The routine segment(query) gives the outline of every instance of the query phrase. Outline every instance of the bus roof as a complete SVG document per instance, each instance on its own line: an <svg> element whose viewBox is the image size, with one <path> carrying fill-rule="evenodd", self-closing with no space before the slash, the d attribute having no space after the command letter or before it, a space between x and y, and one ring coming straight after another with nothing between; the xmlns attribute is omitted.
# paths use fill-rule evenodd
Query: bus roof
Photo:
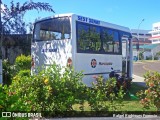
<svg viewBox="0 0 160 120"><path fill-rule="evenodd" d="M123 31L131 33L129 32L131 32L129 28L124 26L119 25L107 22L99 20L96 21L100 21L101 24L98 26L100 26L104 27L102 26L114 29L117 29ZM77 14L71 13L66 13L64 14L59 14L52 16L43 18L39 20L35 21L36 22L37 22L49 19L59 17L68 16L72 16L76 17L77 16L82 16ZM91 19L93 19L88 17L83 16L83 17ZM96 20L95 18L94 20Z"/></svg>

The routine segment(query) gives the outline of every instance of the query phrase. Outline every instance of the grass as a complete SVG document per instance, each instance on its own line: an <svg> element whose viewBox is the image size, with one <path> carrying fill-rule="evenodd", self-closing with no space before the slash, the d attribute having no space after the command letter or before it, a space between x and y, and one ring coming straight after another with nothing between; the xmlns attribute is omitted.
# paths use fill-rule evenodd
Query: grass
<svg viewBox="0 0 160 120"><path fill-rule="evenodd" d="M131 87L128 91L128 93L130 93L125 95L124 99L127 100L133 100L131 96L129 94L131 94L135 96L135 98L136 96L137 98L136 93L141 90L145 90L146 88L143 86L137 84L137 83L133 83L132 82Z"/></svg>
<svg viewBox="0 0 160 120"><path fill-rule="evenodd" d="M141 60L137 61L133 61L134 63L143 62L160 62L160 60Z"/></svg>
<svg viewBox="0 0 160 120"><path fill-rule="evenodd" d="M116 112L117 111L131 111L135 112L138 111L136 112L143 111L156 111L157 110L156 107L152 106L152 107L148 109L144 109L142 104L137 100L133 100L129 101L130 100L125 100L120 104L122 105L117 106ZM88 103L89 102L85 102L84 104L85 108L84 106L84 111L91 111L91 109ZM73 106L73 109L77 111L80 111L79 107L81 106L77 104ZM110 103L107 101L106 100L106 104L108 104L108 107ZM113 109L111 108L109 108L109 111L113 111ZM118 104L118 101L114 101L115 104Z"/></svg>
<svg viewBox="0 0 160 120"><path fill-rule="evenodd" d="M144 109L142 104L138 101L140 101L140 99L135 99L134 100L132 96L129 95L131 94L135 96L137 98L138 98L136 95L137 92L141 90L145 90L146 88L135 83L132 83L131 87L129 91L130 94L127 94L125 95L124 99L120 105L119 103L120 107L117 107L117 111L132 111L136 112L137 110L137 112L142 111L155 111L157 110L156 107L152 107L149 109ZM90 107L87 101L84 103L85 108L84 106L84 111L91 111ZM79 107L81 106L77 104L73 106L73 109L77 111L80 111ZM110 102L108 101L106 101L106 105L107 103L109 107ZM117 104L120 102L118 101L114 101L115 104ZM110 111L112 111L111 107L109 110Z"/></svg>
<svg viewBox="0 0 160 120"><path fill-rule="evenodd" d="M135 94L139 91L141 90L145 90L147 88L145 87L137 84L137 83L133 83L131 84L130 93L131 91L134 95Z"/></svg>

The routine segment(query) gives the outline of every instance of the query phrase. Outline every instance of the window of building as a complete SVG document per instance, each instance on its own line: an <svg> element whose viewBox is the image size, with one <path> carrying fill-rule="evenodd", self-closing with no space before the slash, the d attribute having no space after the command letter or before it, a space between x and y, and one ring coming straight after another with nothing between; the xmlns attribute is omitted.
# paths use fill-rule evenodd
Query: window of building
<svg viewBox="0 0 160 120"><path fill-rule="evenodd" d="M153 40L153 42L158 42L158 40Z"/></svg>
<svg viewBox="0 0 160 120"><path fill-rule="evenodd" d="M153 35L158 35L158 32L154 32L154 33L151 34Z"/></svg>
<svg viewBox="0 0 160 120"><path fill-rule="evenodd" d="M132 35L137 35L137 33L132 33Z"/></svg>
<svg viewBox="0 0 160 120"><path fill-rule="evenodd" d="M146 34L146 36L151 36L151 34Z"/></svg>
<svg viewBox="0 0 160 120"><path fill-rule="evenodd" d="M155 32L157 29L158 31L158 27L154 27Z"/></svg>
<svg viewBox="0 0 160 120"><path fill-rule="evenodd" d="M139 41L144 41L144 38L139 38Z"/></svg>
<svg viewBox="0 0 160 120"><path fill-rule="evenodd" d="M143 36L145 34L139 33L139 35Z"/></svg>

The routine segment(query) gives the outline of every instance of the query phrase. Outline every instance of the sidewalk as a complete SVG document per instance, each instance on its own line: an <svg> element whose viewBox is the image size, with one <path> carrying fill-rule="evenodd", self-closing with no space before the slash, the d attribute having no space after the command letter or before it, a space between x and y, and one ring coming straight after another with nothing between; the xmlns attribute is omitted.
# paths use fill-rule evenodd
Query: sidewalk
<svg viewBox="0 0 160 120"><path fill-rule="evenodd" d="M133 78L132 82L138 83L140 85L146 87L146 85L144 81L144 78L133 74Z"/></svg>

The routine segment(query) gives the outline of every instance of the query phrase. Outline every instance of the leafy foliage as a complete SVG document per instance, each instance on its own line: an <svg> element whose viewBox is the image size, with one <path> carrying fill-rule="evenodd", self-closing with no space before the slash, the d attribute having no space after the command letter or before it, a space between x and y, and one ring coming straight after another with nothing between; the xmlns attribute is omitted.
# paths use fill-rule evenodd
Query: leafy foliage
<svg viewBox="0 0 160 120"><path fill-rule="evenodd" d="M157 52L155 56L154 55L154 60L158 60L160 57L160 52Z"/></svg>
<svg viewBox="0 0 160 120"><path fill-rule="evenodd" d="M160 74L156 72L154 73L148 73L150 72L146 73L144 77L145 77L145 81L147 86L147 89L145 91L141 91L136 94L139 95L141 97L141 101L140 101L142 105L143 103L144 107L145 108L149 108L154 105L154 107L155 105L158 111L160 110Z"/></svg>
<svg viewBox="0 0 160 120"><path fill-rule="evenodd" d="M88 91L87 95L89 96L87 100L90 106L91 106L91 110L96 111L108 111L110 109L115 110L119 107L121 107L121 104L114 104L118 102L114 102L116 101L120 101L117 103L121 103L123 99L124 95L123 89L121 88L117 93L116 82L117 82L115 78L111 78L107 80L104 80L102 76L95 76L96 82L97 83L93 83L93 85L92 89L88 89ZM109 101L110 103L108 106L106 103L106 101Z"/></svg>
<svg viewBox="0 0 160 120"><path fill-rule="evenodd" d="M139 54L139 60L143 60L144 58L144 54L143 56L144 52L145 51L141 51Z"/></svg>
<svg viewBox="0 0 160 120"><path fill-rule="evenodd" d="M32 2L26 2L21 5L20 6L20 2L15 3L12 1L11 0L10 7L8 7L8 6L4 4L5 9L2 12L1 10L2 14L2 24L4 28L3 28L4 33L19 33L23 34L26 33L26 24L23 20L23 18L26 12L32 10L36 10L40 11L44 10L45 11L54 12L54 9L53 11L52 6L47 3L37 2L38 3Z"/></svg>
<svg viewBox="0 0 160 120"><path fill-rule="evenodd" d="M3 83L9 85L11 84L12 72L12 68L10 64L6 58L5 61L4 59L2 63L3 69Z"/></svg>
<svg viewBox="0 0 160 120"><path fill-rule="evenodd" d="M79 105L79 109L80 111L84 111L84 104L87 100L90 107L91 107L91 111L107 111L110 109L115 110L121 105L115 104L114 100L118 100L118 101L122 100L124 94L122 89L117 93L114 91L116 82L113 78L105 82L106 83L102 82L102 78L100 76L97 80L97 84L93 84L93 88L86 87L82 82L82 77L83 77L82 73L78 73L73 71L75 70L68 68L63 68L59 66L54 64L49 68L38 73L33 75L34 76L30 76L29 71L25 70L19 72L13 79L12 83L9 87L5 89L5 95L4 93L4 89L5 88L1 87L1 94L3 94L0 105L2 106L4 111L40 111L38 112L45 111L53 111L46 115L49 116L55 116L57 111L58 112L62 113L59 115L63 115L63 112L70 111L74 111L73 106L73 105L77 104ZM110 104L106 104L106 101L110 101Z"/></svg>
<svg viewBox="0 0 160 120"><path fill-rule="evenodd" d="M31 56L30 56L20 55L22 56L18 56L15 61L15 64L13 65L10 64L7 59L3 60L2 64L3 62L3 84L10 85L12 81L12 78L17 75L20 75L20 73L22 77L22 75L26 75L28 76L30 75L31 61Z"/></svg>
<svg viewBox="0 0 160 120"><path fill-rule="evenodd" d="M30 56L21 55L17 57L15 61L16 70L18 71L22 70L26 70L31 68L31 56L29 55Z"/></svg>
<svg viewBox="0 0 160 120"><path fill-rule="evenodd" d="M114 111L121 107L124 94L123 90L121 88L117 93L116 83L116 79L113 78L108 80L104 80L102 76L95 76L96 81L91 88L86 86L82 81L83 76L82 72L75 72L73 68L67 67L62 67L58 65L54 64L48 68L38 72L37 74L30 75L30 68L29 70L30 62L30 56L20 55L22 56L17 57L15 64L16 68L18 69L15 76L12 78L12 82L10 86L4 86L0 85L0 106L3 111L31 111L36 111L40 112L44 111L48 112L43 116L57 116L57 111L61 117L68 111L75 111L74 105L78 105L79 111L84 111L86 101L90 107L92 111L106 111L110 110ZM106 104L107 101L110 104Z"/></svg>
<svg viewBox="0 0 160 120"><path fill-rule="evenodd" d="M82 73L77 73L72 70L68 68L64 68L66 70L62 73L63 68L62 68L59 66L54 64L49 68L38 73L31 76L28 74L27 70L20 71L13 79L12 84L6 89L5 90L5 94L2 85L0 88L0 94L3 94L3 99L1 99L0 104L3 108L4 111L52 111L52 116L56 114L53 112L60 112L73 111L72 105L76 104L83 103L82 97L80 96L84 94L84 90L85 86L82 82ZM49 115L47 114L47 116L51 116Z"/></svg>
<svg viewBox="0 0 160 120"><path fill-rule="evenodd" d="M4 110L6 105L7 96L6 91L7 93L7 86L6 85L4 86L3 87L1 83L0 86L0 111L1 109Z"/></svg>

